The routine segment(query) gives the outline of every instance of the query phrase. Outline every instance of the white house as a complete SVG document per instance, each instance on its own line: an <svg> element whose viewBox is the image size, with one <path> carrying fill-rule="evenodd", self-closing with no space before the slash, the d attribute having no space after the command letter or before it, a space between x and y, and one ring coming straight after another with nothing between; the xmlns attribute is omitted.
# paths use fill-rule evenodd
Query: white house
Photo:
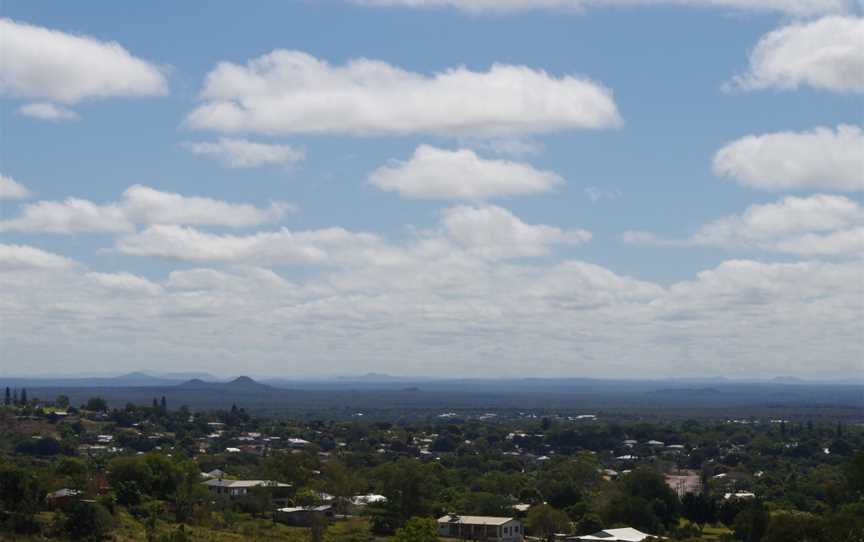
<svg viewBox="0 0 864 542"><path fill-rule="evenodd" d="M244 497L254 488L262 487L273 488L288 488L292 485L268 480L238 480L216 479L211 479L202 483L207 486L211 493L232 498Z"/></svg>
<svg viewBox="0 0 864 542"><path fill-rule="evenodd" d="M647 534L632 528L607 529L590 535L579 536L568 540L584 541L599 540L607 542L640 542L655 536Z"/></svg>
<svg viewBox="0 0 864 542"><path fill-rule="evenodd" d="M461 516L454 514L449 514L438 519L438 534L443 537L467 540L498 542L522 542L524 533L522 523L516 519L508 517L470 516Z"/></svg>

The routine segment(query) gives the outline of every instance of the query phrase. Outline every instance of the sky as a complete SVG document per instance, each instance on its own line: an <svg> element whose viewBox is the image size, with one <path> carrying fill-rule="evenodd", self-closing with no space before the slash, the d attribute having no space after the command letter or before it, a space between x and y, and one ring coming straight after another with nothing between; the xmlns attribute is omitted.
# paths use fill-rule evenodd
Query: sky
<svg viewBox="0 0 864 542"><path fill-rule="evenodd" d="M694 377L839 379L864 375L864 20L858 0L332 0L237 2L66 3L6 0L0 14L0 375L196 371L298 378L368 373L454 377Z"/></svg>

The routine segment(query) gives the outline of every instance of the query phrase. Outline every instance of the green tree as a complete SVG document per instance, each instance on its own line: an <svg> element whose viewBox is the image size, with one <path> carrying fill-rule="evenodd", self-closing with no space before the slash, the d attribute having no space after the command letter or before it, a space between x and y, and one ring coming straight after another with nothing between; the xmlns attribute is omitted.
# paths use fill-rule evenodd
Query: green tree
<svg viewBox="0 0 864 542"><path fill-rule="evenodd" d="M65 526L65 533L71 541L102 541L110 531L113 524L113 519L110 513L102 506L97 503L78 501L68 510Z"/></svg>
<svg viewBox="0 0 864 542"><path fill-rule="evenodd" d="M526 518L528 530L534 535L552 542L556 533L569 533L570 529L570 520L566 513L547 504L541 504L530 509Z"/></svg>
<svg viewBox="0 0 864 542"><path fill-rule="evenodd" d="M603 529L603 524L601 519L597 514L590 513L583 516L577 524L577 534L582 535L592 534Z"/></svg>
<svg viewBox="0 0 864 542"><path fill-rule="evenodd" d="M771 516L762 542L816 542L823 531L823 524L819 517L808 513L783 511Z"/></svg>
<svg viewBox="0 0 864 542"><path fill-rule="evenodd" d="M400 526L411 517L418 516L429 516L432 510L433 499L440 485L439 471L442 467L436 463L424 464L416 460L403 458L396 462L382 465L375 472L374 478L381 483L382 493L387 499L385 507L390 516L388 524L382 527L396 528Z"/></svg>
<svg viewBox="0 0 864 542"><path fill-rule="evenodd" d="M436 542L439 540L437 532L437 524L435 520L431 518L414 517L408 520L403 528L398 529L390 542Z"/></svg>
<svg viewBox="0 0 864 542"><path fill-rule="evenodd" d="M849 490L850 490L855 498L864 498L864 450L853 457L847 464L845 468L845 474Z"/></svg>
<svg viewBox="0 0 864 542"><path fill-rule="evenodd" d="M91 397L85 405L85 409L87 410L99 412L106 412L108 409L107 402L103 398L99 397Z"/></svg>
<svg viewBox="0 0 864 542"><path fill-rule="evenodd" d="M761 542L767 530L769 519L769 515L767 510L762 502L757 500L752 503L737 515L734 522L734 528L735 536L743 542Z"/></svg>
<svg viewBox="0 0 864 542"><path fill-rule="evenodd" d="M34 516L38 509L44 493L38 482L37 478L32 471L12 466L7 466L0 464L0 510L5 512L0 521L4 521L11 529L18 531L28 531L34 526L33 521Z"/></svg>

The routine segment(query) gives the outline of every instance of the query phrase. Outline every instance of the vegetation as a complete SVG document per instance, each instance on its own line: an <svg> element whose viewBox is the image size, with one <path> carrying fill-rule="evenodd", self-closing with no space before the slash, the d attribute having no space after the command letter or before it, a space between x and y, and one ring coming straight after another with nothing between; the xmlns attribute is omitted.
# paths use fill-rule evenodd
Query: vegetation
<svg viewBox="0 0 864 542"><path fill-rule="evenodd" d="M145 540L149 542L269 540L430 542L438 539L436 518L449 514L516 517L531 536L552 541L557 534L580 535L623 525L676 540L763 542L858 542L864 539L864 427L859 420L824 417L792 422L769 418L647 421L635 416L576 417L570 413L428 412L424 418L395 419L294 420L281 416L253 416L238 405L226 410L194 411L182 406L173 410L163 398L114 410L96 396L75 407L65 395L45 402L21 390L7 389L0 413L0 540ZM257 480L243 496L218 493L206 481ZM281 507L306 510L306 521L287 519Z"/></svg>

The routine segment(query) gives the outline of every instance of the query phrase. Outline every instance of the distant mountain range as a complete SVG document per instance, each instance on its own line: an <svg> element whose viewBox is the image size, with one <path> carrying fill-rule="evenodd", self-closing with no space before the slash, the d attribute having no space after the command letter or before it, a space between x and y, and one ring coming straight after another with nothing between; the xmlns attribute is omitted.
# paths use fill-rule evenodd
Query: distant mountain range
<svg viewBox="0 0 864 542"><path fill-rule="evenodd" d="M403 388L407 385L418 385L423 387L492 388L505 388L516 387L524 389L571 388L594 388L598 386L610 386L630 388L652 388L656 391L666 391L670 389L678 391L706 388L726 387L759 385L794 388L802 386L864 385L864 377L853 378L842 380L806 380L789 376L779 376L772 379L757 380L731 379L722 377L647 379L640 380L626 379L573 377L567 378L525 377L519 378L452 378L406 377L373 372L357 375L342 375L330 377L265 377L254 380L247 376L241 376L229 381L204 372L186 372L156 373L140 370L117 376L90 376L82 377L66 376L0 377L0 385L18 388L23 387L103 388L108 387L178 387L188 389L200 388L213 389L229 386L233 389L354 389Z"/></svg>

